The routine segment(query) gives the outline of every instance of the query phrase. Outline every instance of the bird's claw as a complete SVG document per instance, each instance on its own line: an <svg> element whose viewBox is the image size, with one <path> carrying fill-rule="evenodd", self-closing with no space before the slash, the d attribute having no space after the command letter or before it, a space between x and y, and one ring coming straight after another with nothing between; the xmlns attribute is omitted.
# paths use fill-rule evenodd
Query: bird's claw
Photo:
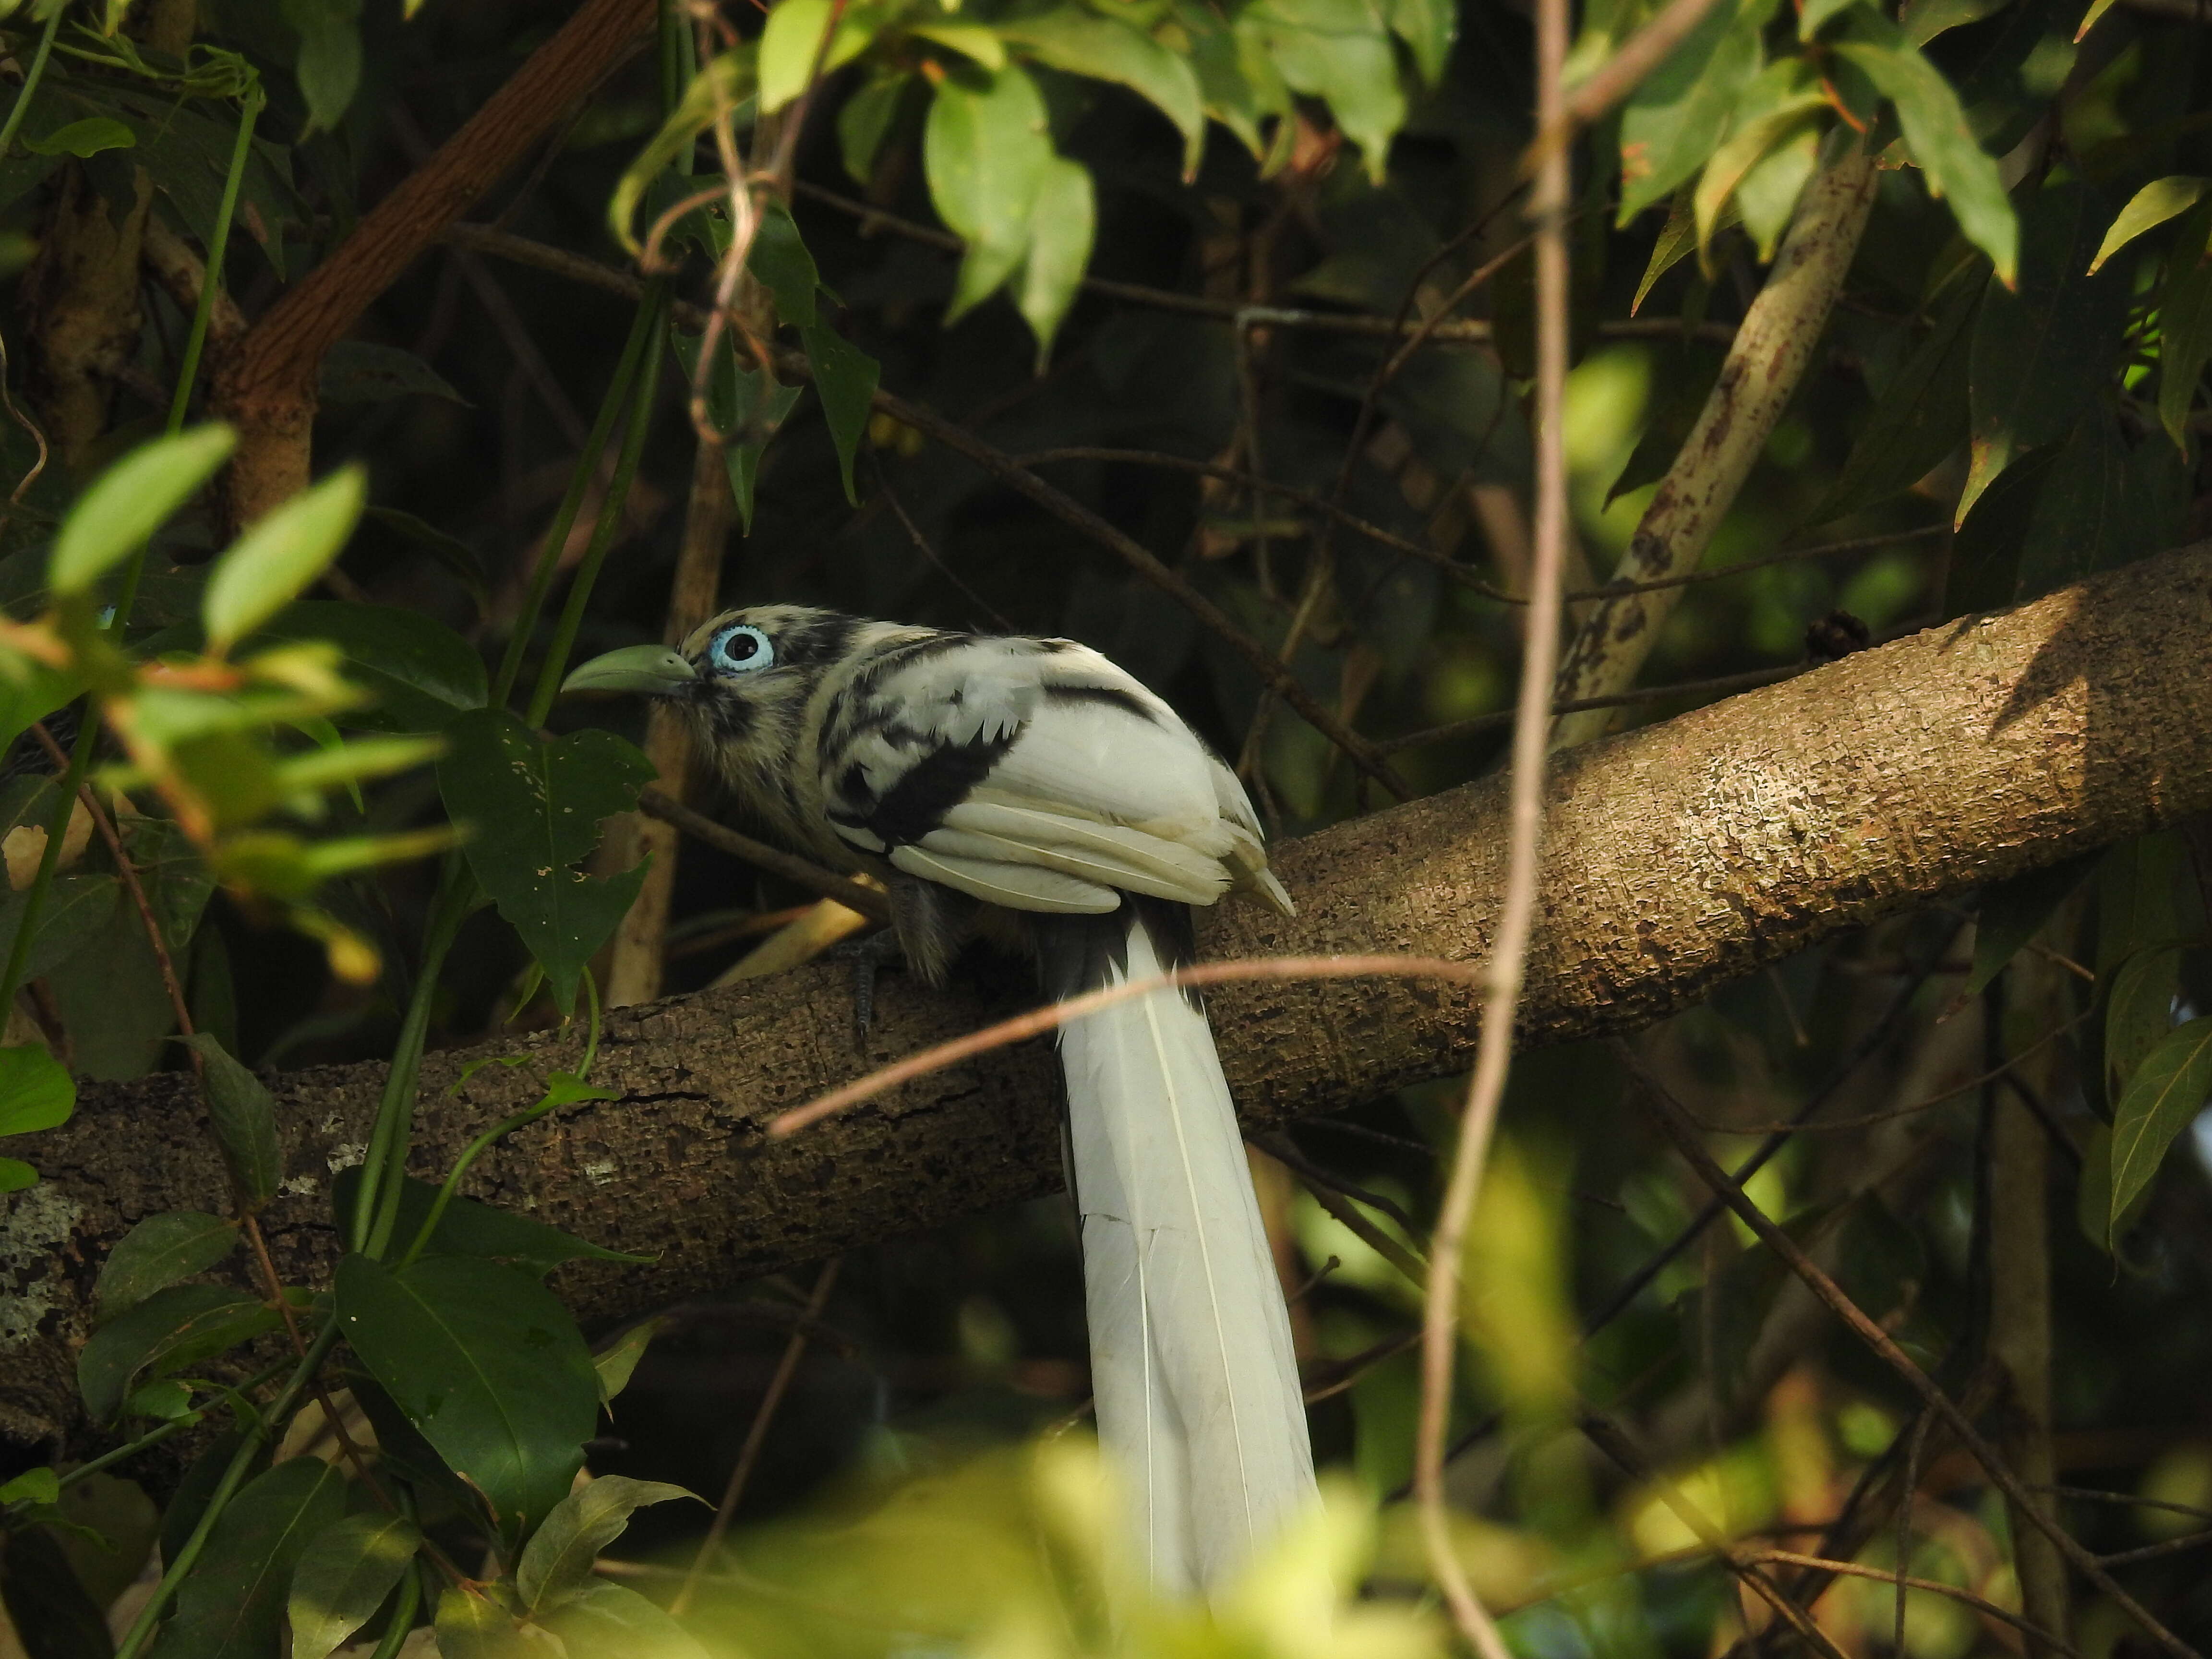
<svg viewBox="0 0 2212 1659"><path fill-rule="evenodd" d="M854 939L848 939L834 947L832 954L848 957L853 968L852 988L855 1050L865 1050L872 1027L876 978L884 967L904 966L904 957L895 930L886 927Z"/></svg>

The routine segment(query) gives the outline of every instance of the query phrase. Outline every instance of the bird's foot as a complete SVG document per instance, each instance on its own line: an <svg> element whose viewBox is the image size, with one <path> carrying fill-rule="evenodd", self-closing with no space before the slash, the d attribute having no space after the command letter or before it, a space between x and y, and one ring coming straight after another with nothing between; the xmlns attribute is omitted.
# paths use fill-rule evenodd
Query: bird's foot
<svg viewBox="0 0 2212 1659"><path fill-rule="evenodd" d="M847 939L833 948L830 954L847 958L851 963L854 1044L856 1050L865 1050L872 1027L876 982L878 974L887 967L903 967L906 960L895 929L885 927L857 939Z"/></svg>

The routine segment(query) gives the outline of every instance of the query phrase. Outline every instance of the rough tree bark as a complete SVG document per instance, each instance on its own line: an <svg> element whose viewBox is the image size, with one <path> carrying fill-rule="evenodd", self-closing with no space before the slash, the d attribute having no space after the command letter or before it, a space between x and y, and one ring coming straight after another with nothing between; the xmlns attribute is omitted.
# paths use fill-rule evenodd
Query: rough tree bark
<svg viewBox="0 0 2212 1659"><path fill-rule="evenodd" d="M2134 565L2010 611L1952 623L1655 726L1574 750L1554 763L1539 927L1522 1012L1528 1042L1553 1042L1640 1026L1690 1004L1722 982L1840 932L2212 808L2212 734L2197 714L2212 620L2212 550L2197 549ZM612 1015L598 1076L623 1098L570 1109L517 1135L477 1164L472 1192L657 1260L647 1267L578 1269L564 1287L587 1316L631 1310L1054 1189L1059 1183L1054 1069L1043 1043L1000 1052L922 1080L788 1141L769 1141L767 1121L875 1062L972 1028L1008 1006L972 988L931 995L896 975L884 986L870 1056L854 1054L842 970L826 965ZM71 1365L98 1264L127 1226L155 1210L205 1204L223 1179L183 1079L88 1089L72 1123L19 1144L47 1177L0 1210L0 1433L35 1439L76 1427ZM1492 779L1351 822L1279 848L1278 868L1304 908L1291 922L1242 909L1210 917L1202 944L1211 957L1387 951L1474 960L1485 952L1503 872L1502 790ZM1477 1034L1468 987L1372 981L1231 985L1211 997L1230 1082L1254 1127L1325 1110L1464 1066ZM357 1066L277 1077L289 1177L266 1223L286 1271L306 1277L329 1265L329 1171L359 1159L383 1068ZM535 1093L534 1072L571 1060L568 1046L544 1037L517 1041L538 1066L487 1069L449 1096L465 1053L426 1061L414 1168L434 1176L470 1135Z"/></svg>

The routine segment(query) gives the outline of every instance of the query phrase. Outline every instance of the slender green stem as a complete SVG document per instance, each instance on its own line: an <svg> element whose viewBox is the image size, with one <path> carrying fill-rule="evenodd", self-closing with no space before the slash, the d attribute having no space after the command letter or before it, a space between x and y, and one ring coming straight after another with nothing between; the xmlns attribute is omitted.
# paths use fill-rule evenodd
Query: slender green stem
<svg viewBox="0 0 2212 1659"><path fill-rule="evenodd" d="M198 1560L216 1522L246 1480L263 1443L289 1417L339 1336L335 1320L319 1332L264 1416L248 1431L213 1492L196 1527L173 1561L167 1562L161 1581L115 1651L115 1659L138 1659L179 1584Z"/></svg>
<svg viewBox="0 0 2212 1659"><path fill-rule="evenodd" d="M31 106L48 62L64 7L58 4L47 20L21 90L0 127L0 155L3 155L12 143Z"/></svg>
<svg viewBox="0 0 2212 1659"><path fill-rule="evenodd" d="M403 1573L392 1614L370 1659L394 1659L408 1638L422 1601L422 1575L411 1570Z"/></svg>
<svg viewBox="0 0 2212 1659"><path fill-rule="evenodd" d="M554 702L595 582L623 517L627 499L640 463L659 389L660 323L665 310L665 290L657 283L647 292L640 308L641 319L648 321L652 347L640 368L632 389L632 405L620 453L589 544L572 580L549 650L540 665L536 688L526 719L532 727L543 726Z"/></svg>
<svg viewBox="0 0 2212 1659"><path fill-rule="evenodd" d="M478 1157L493 1144L547 1114L557 1103L550 1091L533 1105L510 1115L481 1132L465 1149L439 1190L426 1217L399 1265L404 1268L416 1260L433 1236L462 1178ZM589 1006L586 1049L575 1076L586 1080L596 1054L601 1028L600 999L593 976L587 967L582 975Z"/></svg>
<svg viewBox="0 0 2212 1659"><path fill-rule="evenodd" d="M59 1475L62 1489L128 1459L204 1420L208 1413L223 1402L218 1399L210 1401L168 1421L141 1436ZM241 1398L249 1391L271 1382L286 1369L284 1364L269 1368L238 1385L226 1387L226 1394Z"/></svg>
<svg viewBox="0 0 2212 1659"><path fill-rule="evenodd" d="M228 243L258 118L266 101L258 79L249 84L242 96L238 130L211 240L208 247L201 290L187 337L165 429L173 435L182 429L217 297L221 289Z"/></svg>
<svg viewBox="0 0 2212 1659"><path fill-rule="evenodd" d="M541 549L526 598L511 634L492 690L491 704L503 707L511 696L546 596L558 570L561 557L611 431L629 397L630 386L655 327L649 302L659 289L655 282L640 304L629 333L562 502Z"/></svg>
<svg viewBox="0 0 2212 1659"><path fill-rule="evenodd" d="M401 1025L362 1171L351 1231L352 1248L380 1260L387 1249L398 1212L417 1080L443 962L478 895L462 855L454 852L447 856L428 920L416 980Z"/></svg>

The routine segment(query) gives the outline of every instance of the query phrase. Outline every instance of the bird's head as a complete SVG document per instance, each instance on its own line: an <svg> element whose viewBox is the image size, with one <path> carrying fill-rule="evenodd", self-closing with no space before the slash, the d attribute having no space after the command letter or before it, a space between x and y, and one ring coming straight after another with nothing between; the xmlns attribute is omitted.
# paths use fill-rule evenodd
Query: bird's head
<svg viewBox="0 0 2212 1659"><path fill-rule="evenodd" d="M827 669L845 657L860 623L837 613L801 606L770 605L727 611L699 627L679 647L637 646L609 653L580 665L563 680L562 693L633 693L676 702L696 719L724 768L734 773L751 765L773 765L787 755L797 735L808 698Z"/></svg>

